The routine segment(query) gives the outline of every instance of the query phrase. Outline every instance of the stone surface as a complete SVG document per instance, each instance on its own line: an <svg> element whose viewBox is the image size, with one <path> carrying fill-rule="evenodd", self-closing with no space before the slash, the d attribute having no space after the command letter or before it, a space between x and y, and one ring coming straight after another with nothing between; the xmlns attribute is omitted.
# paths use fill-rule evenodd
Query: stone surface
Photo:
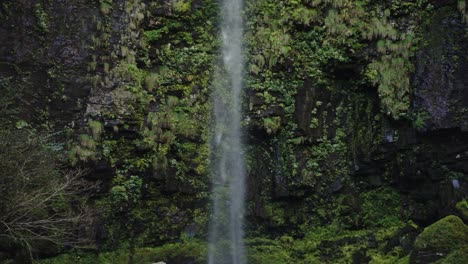
<svg viewBox="0 0 468 264"><path fill-rule="evenodd" d="M468 244L468 228L461 219L452 215L450 215L425 228L423 232L416 238L413 251L410 257L410 263L431 263L437 260L445 257L450 253Z"/></svg>
<svg viewBox="0 0 468 264"><path fill-rule="evenodd" d="M417 113L424 123L422 130L427 131L456 128L464 131L468 131L468 77L466 73L468 69L468 59L465 52L468 48L468 40L466 36L466 25L460 21L458 15L448 12L446 8L440 8L436 13L427 29L426 36L427 46L418 53L416 61L416 72L414 80L416 88L414 102L414 108Z"/></svg>

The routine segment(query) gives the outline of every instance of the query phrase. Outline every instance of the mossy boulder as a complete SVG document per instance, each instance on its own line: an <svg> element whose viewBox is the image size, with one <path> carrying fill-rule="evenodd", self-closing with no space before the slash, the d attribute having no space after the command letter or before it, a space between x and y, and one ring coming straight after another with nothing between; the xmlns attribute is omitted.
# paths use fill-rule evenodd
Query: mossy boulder
<svg viewBox="0 0 468 264"><path fill-rule="evenodd" d="M468 245L468 228L458 216L450 215L426 227L424 230L416 239L410 259L410 263L432 263L439 260L464 246Z"/></svg>
<svg viewBox="0 0 468 264"><path fill-rule="evenodd" d="M459 202L456 204L456 208L459 213L464 221L468 221L468 203L464 198L463 200Z"/></svg>
<svg viewBox="0 0 468 264"><path fill-rule="evenodd" d="M445 258L443 260L436 262L439 264L451 264L468 263L468 245L466 245L461 248L451 253Z"/></svg>

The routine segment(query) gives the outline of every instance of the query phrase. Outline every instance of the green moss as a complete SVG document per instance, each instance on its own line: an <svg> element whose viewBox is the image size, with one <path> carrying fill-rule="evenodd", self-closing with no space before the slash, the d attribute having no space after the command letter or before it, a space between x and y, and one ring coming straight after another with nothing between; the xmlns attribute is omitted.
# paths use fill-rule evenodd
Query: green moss
<svg viewBox="0 0 468 264"><path fill-rule="evenodd" d="M249 263L270 264L295 263L288 249L291 245L288 246L288 244L292 244L292 238L288 239L285 237L284 239L274 240L263 238L259 238L251 239L247 241L247 255Z"/></svg>
<svg viewBox="0 0 468 264"><path fill-rule="evenodd" d="M468 219L468 203L465 198L463 200L459 202L456 204L456 208L463 218L464 219Z"/></svg>
<svg viewBox="0 0 468 264"><path fill-rule="evenodd" d="M139 69L137 65L136 64L128 63L122 61L118 66L113 69L113 74L117 77L121 77L125 79L127 81L132 81L135 86L141 86L145 78L145 73L143 70Z"/></svg>
<svg viewBox="0 0 468 264"><path fill-rule="evenodd" d="M49 17L47 13L45 11L41 3L38 3L34 5L34 14L37 21L37 26L40 32L44 33L48 33L49 31Z"/></svg>
<svg viewBox="0 0 468 264"><path fill-rule="evenodd" d="M191 0L177 0L172 2L173 4L173 8L175 12L180 13L185 13L189 11L190 11L191 7Z"/></svg>
<svg viewBox="0 0 468 264"><path fill-rule="evenodd" d="M159 261L163 261L169 263L185 262L198 263L206 263L206 255L207 249L206 242L192 239L191 239L181 243L174 243L166 244L160 247L156 248L146 248L138 249L135 254L134 259L135 263L150 263Z"/></svg>
<svg viewBox="0 0 468 264"><path fill-rule="evenodd" d="M372 227L379 226L384 227L401 226L404 222L401 212L400 206L401 202L399 193L391 188L382 188L366 192L360 195L362 211L361 214L363 218L363 223L368 227Z"/></svg>
<svg viewBox="0 0 468 264"><path fill-rule="evenodd" d="M264 208L265 212L265 217L269 219L271 227L272 226L281 226L285 224L287 220L286 217L284 206L284 204L272 203L267 203Z"/></svg>
<svg viewBox="0 0 468 264"><path fill-rule="evenodd" d="M65 254L58 256L54 258L37 260L34 260L33 263L38 264L74 264L72 263L81 264L96 264L97 260L95 255L87 254L81 254L78 253L74 254Z"/></svg>
<svg viewBox="0 0 468 264"><path fill-rule="evenodd" d="M468 228L458 216L450 215L425 228L424 230L416 239L413 252L411 256L412 261L425 261L438 259L460 248L468 243Z"/></svg>
<svg viewBox="0 0 468 264"><path fill-rule="evenodd" d="M468 245L466 245L461 248L452 252L446 258L436 263L439 264L453 264L468 263Z"/></svg>
<svg viewBox="0 0 468 264"><path fill-rule="evenodd" d="M400 259L395 263L397 264L409 264L410 262L410 256L408 255Z"/></svg>
<svg viewBox="0 0 468 264"><path fill-rule="evenodd" d="M194 239L188 239L180 243L172 243L166 244L160 247L148 248L138 248L132 251L130 249L124 248L118 250L96 254L80 252L69 253L50 259L35 260L33 264L117 264L140 263L155 263L161 261L169 263L184 263L188 262L197 264L206 263L206 242Z"/></svg>

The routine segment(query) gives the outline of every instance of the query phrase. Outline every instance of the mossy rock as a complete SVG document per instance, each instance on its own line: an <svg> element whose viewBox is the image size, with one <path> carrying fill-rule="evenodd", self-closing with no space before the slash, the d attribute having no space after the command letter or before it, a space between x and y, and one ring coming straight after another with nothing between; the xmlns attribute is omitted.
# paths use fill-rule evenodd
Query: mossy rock
<svg viewBox="0 0 468 264"><path fill-rule="evenodd" d="M461 248L451 253L445 258L443 260L436 262L439 264L451 264L468 263L468 245L466 245Z"/></svg>
<svg viewBox="0 0 468 264"><path fill-rule="evenodd" d="M416 239L410 259L410 263L432 263L442 258L468 244L468 228L458 216L450 215L440 220L425 228L424 230Z"/></svg>
<svg viewBox="0 0 468 264"><path fill-rule="evenodd" d="M88 253L81 251L77 251L63 254L53 258L34 260L33 264L106 264L151 263L156 263L159 261L164 261L168 263L190 263L197 264L206 263L207 248L205 241L193 239L188 239L181 243L170 243L159 247L149 248L138 248L133 251L133 257L131 251L127 248L122 248L114 251L95 253Z"/></svg>
<svg viewBox="0 0 468 264"><path fill-rule="evenodd" d="M459 202L456 204L456 208L460 214L464 221L468 221L468 203L464 198L463 200Z"/></svg>

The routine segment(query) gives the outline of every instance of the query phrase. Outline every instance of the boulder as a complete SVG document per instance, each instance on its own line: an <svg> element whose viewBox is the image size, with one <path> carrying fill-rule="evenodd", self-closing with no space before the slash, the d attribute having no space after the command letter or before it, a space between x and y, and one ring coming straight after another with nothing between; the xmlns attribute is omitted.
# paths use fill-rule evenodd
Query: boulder
<svg viewBox="0 0 468 264"><path fill-rule="evenodd" d="M413 251L410 256L410 263L432 263L445 257L468 244L468 228L458 216L450 215L442 219L425 228L423 232L417 237L413 247Z"/></svg>

